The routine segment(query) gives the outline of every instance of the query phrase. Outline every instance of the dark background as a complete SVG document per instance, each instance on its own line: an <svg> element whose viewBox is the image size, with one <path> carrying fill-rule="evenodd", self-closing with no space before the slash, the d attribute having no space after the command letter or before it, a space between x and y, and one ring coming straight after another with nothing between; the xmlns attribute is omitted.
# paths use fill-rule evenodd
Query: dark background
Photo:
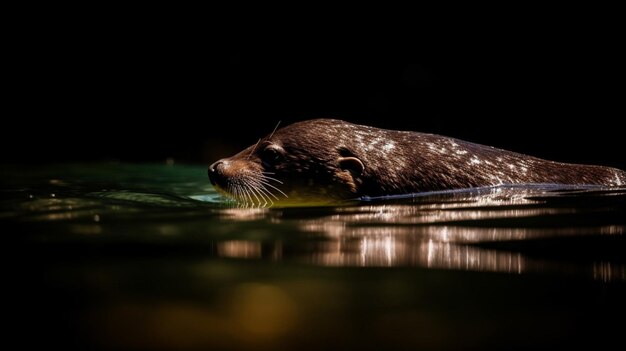
<svg viewBox="0 0 626 351"><path fill-rule="evenodd" d="M30 32L10 56L16 60L6 68L17 78L10 82L8 99L16 108L8 108L3 119L2 158L7 163L29 163L113 160L125 162L163 162L167 157L185 163L209 163L251 144L274 128L279 120L283 125L310 118L331 117L384 128L403 129L441 134L561 161L602 164L625 168L621 128L615 125L625 115L623 106L624 58L617 29L597 18L593 23L582 17L568 23L552 17L540 24L531 19L508 24L506 17L498 24L463 23L453 27L446 23L385 33L354 28L342 33L320 32L321 22L308 33L293 32L289 26L265 31L187 21L123 24L112 21L59 23Z"/></svg>

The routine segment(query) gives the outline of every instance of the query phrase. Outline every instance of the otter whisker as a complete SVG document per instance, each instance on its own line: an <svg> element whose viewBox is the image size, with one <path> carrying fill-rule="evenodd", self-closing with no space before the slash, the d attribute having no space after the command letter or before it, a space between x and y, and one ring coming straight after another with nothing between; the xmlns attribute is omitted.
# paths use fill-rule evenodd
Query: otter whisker
<svg viewBox="0 0 626 351"><path fill-rule="evenodd" d="M250 206L250 202L252 202L251 198L250 198L242 184L239 182L235 185L237 185L237 191L240 204L241 202L242 207L248 207Z"/></svg>
<svg viewBox="0 0 626 351"><path fill-rule="evenodd" d="M259 201L259 206L262 207L267 207L268 203L268 202L262 194L258 193L258 190L254 188L251 188L251 189L253 192L258 194L261 200L261 201ZM262 200L264 202L262 203L261 203Z"/></svg>
<svg viewBox="0 0 626 351"><path fill-rule="evenodd" d="M250 188L245 180L241 182L241 187L246 195L250 201L250 202L254 203L254 200L250 194Z"/></svg>
<svg viewBox="0 0 626 351"><path fill-rule="evenodd" d="M254 205L254 202L247 189L243 186L242 185L242 189L245 194L249 200L250 204L253 205Z"/></svg>
<svg viewBox="0 0 626 351"><path fill-rule="evenodd" d="M262 196L264 195L259 194L256 188L257 187L254 178L254 174L250 172L247 172L247 177L241 180L244 187L249 190L249 194L250 192L257 200L259 204L259 206L263 206L263 207L267 206L267 200ZM265 205L264 206L261 202L262 199L265 203ZM261 200L258 195L257 194L261 196Z"/></svg>
<svg viewBox="0 0 626 351"><path fill-rule="evenodd" d="M233 198L229 200L237 202L239 201L238 196L238 190L233 184L229 184L227 190L228 193L232 195Z"/></svg>
<svg viewBox="0 0 626 351"><path fill-rule="evenodd" d="M247 157L246 159L249 159L250 157L254 152L259 143L260 143L261 139L260 137L257 142L254 146L251 152Z"/></svg>
<svg viewBox="0 0 626 351"><path fill-rule="evenodd" d="M277 200L279 200L277 196L276 196L270 191L262 184L259 184L258 189L262 191L267 195L269 195L268 198L269 200L269 196L271 196L275 198ZM271 199L270 200L271 202Z"/></svg>
<svg viewBox="0 0 626 351"><path fill-rule="evenodd" d="M229 184L227 189L228 193L229 194L230 194L232 198L231 200L233 200L237 203L239 203L240 202L238 193L238 189L233 184Z"/></svg>
<svg viewBox="0 0 626 351"><path fill-rule="evenodd" d="M283 184L283 182L275 178L264 175L260 175L262 176L259 178L263 179L272 180L277 182L281 184Z"/></svg>
<svg viewBox="0 0 626 351"><path fill-rule="evenodd" d="M283 184L283 182L275 178L266 176L266 175L253 172L246 172L245 174L247 177L243 180L246 184L246 186L255 190L259 193L264 194L273 205L273 201L269 197L274 197L277 201L279 198L271 191L267 187L274 189L282 194L283 196L288 197L284 192L275 186L269 183L270 181L274 181L280 184Z"/></svg>
<svg viewBox="0 0 626 351"><path fill-rule="evenodd" d="M268 193L264 190L258 187L257 186L257 191L261 194L263 194L263 196L269 204L269 206L273 206L274 205L274 201L273 201Z"/></svg>
<svg viewBox="0 0 626 351"><path fill-rule="evenodd" d="M282 121L279 121L272 132L268 138L268 140L272 138L273 135Z"/></svg>
<svg viewBox="0 0 626 351"><path fill-rule="evenodd" d="M268 180L266 180L262 178L261 178L257 181L262 184L276 186L280 186L278 185L274 185ZM282 184L281 182L280 184Z"/></svg>
<svg viewBox="0 0 626 351"><path fill-rule="evenodd" d="M259 190L255 185L248 182L248 185L251 190L253 194L257 193L260 197L264 202L265 203L261 206L265 207L269 204L268 203L266 196L261 192ZM260 205L261 205L260 201L259 204ZM271 200L270 201L271 203Z"/></svg>
<svg viewBox="0 0 626 351"><path fill-rule="evenodd" d="M248 181L244 180L243 182L245 187L248 189L251 194L255 197L258 202L258 205L261 206L261 201L254 190L254 188L250 185ZM267 205L267 203L265 200L265 204Z"/></svg>
<svg viewBox="0 0 626 351"><path fill-rule="evenodd" d="M270 197L271 196L275 198L276 200L280 200L278 198L261 183L260 182L255 180L251 185L258 191L263 194L265 194L265 196L273 205L273 202Z"/></svg>
<svg viewBox="0 0 626 351"><path fill-rule="evenodd" d="M267 189L265 185L271 185L265 181L261 179L254 179L251 184L258 188L263 190L268 194L279 200L269 189Z"/></svg>
<svg viewBox="0 0 626 351"><path fill-rule="evenodd" d="M269 172L256 172L248 171L232 178L226 187L226 191L235 202L242 207L265 207L274 205L274 200L279 201L279 197L273 192L276 191L288 199L288 195L276 186L270 183L273 182L284 184L280 180L260 173L271 173Z"/></svg>
<svg viewBox="0 0 626 351"><path fill-rule="evenodd" d="M259 188L257 188L257 191L260 191L258 192L264 194L264 196L267 200L269 202L270 206L273 206L274 204L273 200L272 200L268 194L261 189Z"/></svg>
<svg viewBox="0 0 626 351"><path fill-rule="evenodd" d="M251 202L251 206L255 207L259 207L261 206L261 202L260 201L256 195L248 185L244 185L247 193L250 198ZM252 197L256 198L256 203Z"/></svg>
<svg viewBox="0 0 626 351"><path fill-rule="evenodd" d="M233 184L231 193L235 199L239 204L245 203L244 198L243 200L242 195L238 184Z"/></svg>
<svg viewBox="0 0 626 351"><path fill-rule="evenodd" d="M270 197L260 186L256 185L254 188L259 194L259 195L263 197L266 202L266 206L269 202L270 206L271 206L275 205Z"/></svg>
<svg viewBox="0 0 626 351"><path fill-rule="evenodd" d="M263 185L268 186L274 189L279 192L284 196L288 198L288 195L283 192L283 191L271 184L263 180L259 180Z"/></svg>

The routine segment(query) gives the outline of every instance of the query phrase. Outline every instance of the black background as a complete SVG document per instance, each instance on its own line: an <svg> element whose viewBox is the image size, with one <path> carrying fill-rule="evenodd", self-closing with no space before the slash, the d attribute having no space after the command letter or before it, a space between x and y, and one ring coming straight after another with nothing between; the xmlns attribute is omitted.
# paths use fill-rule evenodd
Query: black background
<svg viewBox="0 0 626 351"><path fill-rule="evenodd" d="M9 83L8 103L3 120L3 162L27 163L115 160L125 162L162 162L167 158L186 163L209 163L253 143L271 131L279 120L283 125L310 118L331 117L384 128L403 129L441 134L561 161L602 164L625 168L621 129L615 125L623 116L624 53L618 31L602 19L578 18L568 22L552 16L543 21L526 19L509 23L506 17L498 23L465 22L452 25L448 22L386 32L347 26L347 31L326 30L320 22L301 32L286 25L265 31L262 24L245 28L235 24L208 24L212 21L185 20L121 21L107 19L61 22L25 33L9 56L14 59L6 70L13 78Z"/></svg>

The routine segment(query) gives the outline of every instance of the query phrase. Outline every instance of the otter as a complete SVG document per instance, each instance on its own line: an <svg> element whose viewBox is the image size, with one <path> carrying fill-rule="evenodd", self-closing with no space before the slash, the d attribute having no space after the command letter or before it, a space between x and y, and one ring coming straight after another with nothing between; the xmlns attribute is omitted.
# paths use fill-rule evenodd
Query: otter
<svg viewBox="0 0 626 351"><path fill-rule="evenodd" d="M420 192L513 184L544 183L615 186L626 184L626 172L618 169L600 166L560 163L444 136L407 131L386 130L333 119L315 119L296 123L277 130L234 156L217 161L208 167L208 177L217 191L242 203L258 205L335 203L340 200L416 193Z"/></svg>

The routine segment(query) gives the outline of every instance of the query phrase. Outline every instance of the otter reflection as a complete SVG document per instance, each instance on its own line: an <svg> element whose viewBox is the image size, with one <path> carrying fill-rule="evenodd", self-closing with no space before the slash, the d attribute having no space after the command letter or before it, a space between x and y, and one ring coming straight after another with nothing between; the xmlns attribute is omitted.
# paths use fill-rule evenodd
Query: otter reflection
<svg viewBox="0 0 626 351"><path fill-rule="evenodd" d="M221 218L232 221L249 221L251 226L279 225L290 230L288 238L247 240L243 239L221 241L216 244L215 255L222 257L255 259L288 260L327 266L414 266L430 268L515 273L537 272L585 276L600 280L626 280L626 265L619 248L625 245L626 224L619 209L611 201L624 201L624 191L619 189L607 190L597 189L557 191L552 188L504 188L413 198L399 202L383 201L376 204L360 206L307 209L224 209Z"/></svg>
<svg viewBox="0 0 626 351"><path fill-rule="evenodd" d="M334 266L417 266L431 268L453 269L521 273L524 269L525 263L520 254L475 248L470 246L431 241L416 243L408 243L391 236L381 236L353 241L327 243L316 253L304 258L305 261L316 264Z"/></svg>
<svg viewBox="0 0 626 351"><path fill-rule="evenodd" d="M290 230L289 240L268 239L225 241L217 243L216 255L221 257L280 260L290 260L323 266L356 266L371 267L415 266L430 268L513 273L533 272L585 276L600 280L626 280L626 264L619 254L619 247L623 247L626 225L617 207L612 207L612 201L623 201L624 190L582 189L562 189L558 191L549 187L519 188L504 187L463 193L454 193L412 198L394 202L384 201L372 205L309 209L305 212L301 209L224 209L221 218L228 221L244 221L281 226Z"/></svg>
<svg viewBox="0 0 626 351"><path fill-rule="evenodd" d="M266 242L237 240L217 243L216 255L220 257L250 259L287 260L325 266L382 267L414 266L427 268L510 273L520 274L525 273L542 273L592 277L603 281L626 280L626 265L618 262L602 261L564 262L543 258L529 257L520 252L484 248L476 245L432 240L416 241L414 236L408 233L401 234L398 230L385 233L382 228L379 233L360 236L337 237L325 241L309 242L305 245L297 246L286 244L282 241ZM598 230L605 233L617 232L624 233L625 227L605 227ZM481 235L467 230L466 237L476 237ZM580 232L573 231L569 233L578 236ZM440 237L447 237L442 233Z"/></svg>

